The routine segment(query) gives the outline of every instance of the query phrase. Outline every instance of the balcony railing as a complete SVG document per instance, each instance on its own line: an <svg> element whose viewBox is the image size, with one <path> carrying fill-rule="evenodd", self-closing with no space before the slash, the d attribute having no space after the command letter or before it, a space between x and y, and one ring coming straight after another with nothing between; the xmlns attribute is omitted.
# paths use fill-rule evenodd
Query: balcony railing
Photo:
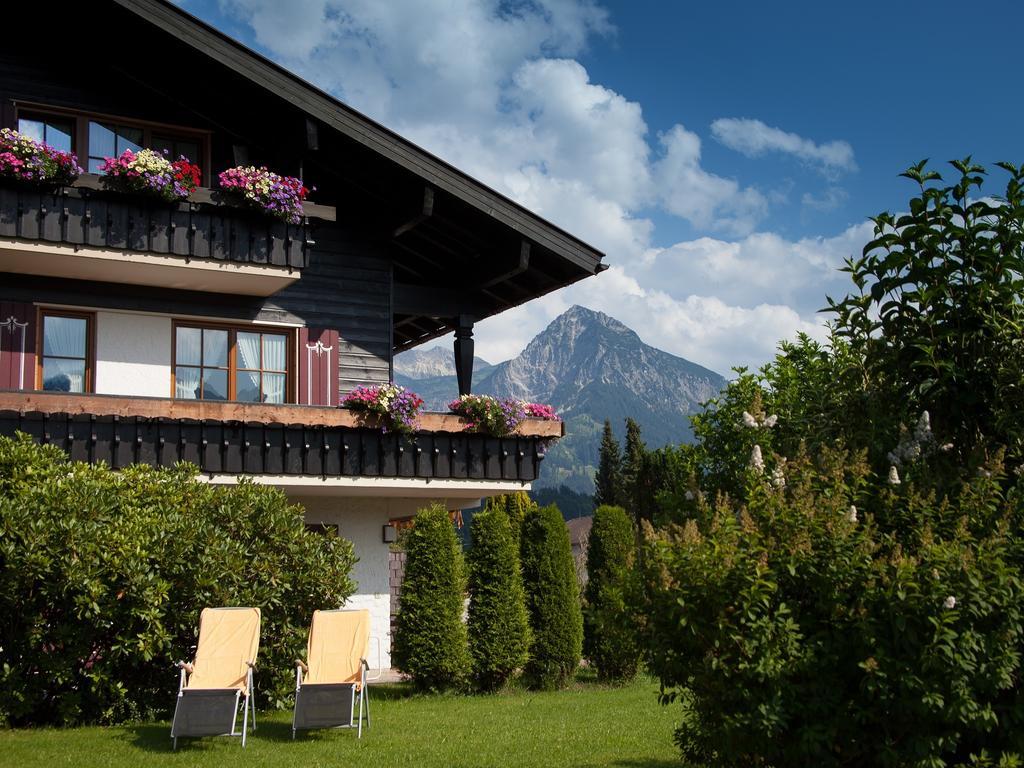
<svg viewBox="0 0 1024 768"><path fill-rule="evenodd" d="M114 469L138 463L169 467L180 461L192 462L207 474L317 476L322 478L359 477L503 480L526 482L536 479L547 443L563 434L563 423L528 419L513 436L498 438L464 432L466 421L450 414L422 414L415 436L384 434L375 424L346 409L306 406L251 404L54 393L0 391L0 434L27 433L40 443L57 445L69 453L73 460L109 463Z"/></svg>
<svg viewBox="0 0 1024 768"><path fill-rule="evenodd" d="M293 225L262 218L246 210L225 204L218 192L204 188L197 189L186 203L170 203L103 190L100 176L84 173L72 186L52 191L42 191L5 182L0 188L0 237L31 241L175 256L187 259L208 259L246 264L301 269L308 263L308 252L313 245L310 218L334 220L334 208L306 203L303 223Z"/></svg>

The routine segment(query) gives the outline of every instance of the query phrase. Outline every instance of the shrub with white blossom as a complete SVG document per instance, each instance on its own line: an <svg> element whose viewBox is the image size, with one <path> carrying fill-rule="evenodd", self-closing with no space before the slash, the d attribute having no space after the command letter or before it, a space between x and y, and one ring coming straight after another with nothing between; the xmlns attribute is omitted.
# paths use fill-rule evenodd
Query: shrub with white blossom
<svg viewBox="0 0 1024 768"><path fill-rule="evenodd" d="M681 702L684 718L676 736L687 761L715 766L1024 766L1024 391L1024 282L1024 168L1000 164L1011 176L1001 199L978 191L985 172L968 160L954 163L959 177L948 187L921 163L905 173L920 189L902 216L875 216L875 239L846 266L855 287L849 296L829 303L832 321L827 345L800 336L757 373L742 370L693 422L696 444L652 452L649 495L657 500L656 529L647 524L638 563L637 616L648 670L661 679L664 701Z"/></svg>

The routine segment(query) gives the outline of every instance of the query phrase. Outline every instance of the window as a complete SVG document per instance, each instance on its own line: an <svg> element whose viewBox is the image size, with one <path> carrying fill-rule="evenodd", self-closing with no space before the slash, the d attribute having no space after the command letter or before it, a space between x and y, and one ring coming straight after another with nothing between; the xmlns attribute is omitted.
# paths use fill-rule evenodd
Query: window
<svg viewBox="0 0 1024 768"><path fill-rule="evenodd" d="M43 312L41 316L42 333L37 378L39 387L46 391L83 393L91 391L91 316L71 313Z"/></svg>
<svg viewBox="0 0 1024 768"><path fill-rule="evenodd" d="M81 163L91 173L99 173L105 157L117 157L127 149L134 151L144 148L151 148L160 152L166 151L171 161L183 156L201 167L204 184L209 182L209 132L111 116L80 113L37 105L22 105L17 110L18 129L35 140L42 141L60 150L78 152Z"/></svg>
<svg viewBox="0 0 1024 768"><path fill-rule="evenodd" d="M106 157L117 157L126 150L138 151L143 148L144 140L143 128L89 121L89 138L88 169L89 173L99 173Z"/></svg>
<svg viewBox="0 0 1024 768"><path fill-rule="evenodd" d="M29 113L20 116L18 120L18 131L35 140L45 143L60 151L69 152L74 151L75 122L73 118Z"/></svg>
<svg viewBox="0 0 1024 768"><path fill-rule="evenodd" d="M283 403L287 401L288 386L288 334L279 332L266 332L254 329L237 329L176 325L175 330L174 397L184 399L228 400L263 403Z"/></svg>

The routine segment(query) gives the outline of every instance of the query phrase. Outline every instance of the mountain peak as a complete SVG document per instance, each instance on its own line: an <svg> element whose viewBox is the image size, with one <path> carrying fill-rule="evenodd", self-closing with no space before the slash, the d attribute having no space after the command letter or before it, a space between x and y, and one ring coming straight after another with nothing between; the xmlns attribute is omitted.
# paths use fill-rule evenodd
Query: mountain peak
<svg viewBox="0 0 1024 768"><path fill-rule="evenodd" d="M394 369L396 374L402 375L410 379L421 379L442 376L454 376L455 372L454 354L450 347L437 346L427 349L414 349L403 352L394 358ZM491 368L491 364L479 358L474 358L474 371L480 371Z"/></svg>

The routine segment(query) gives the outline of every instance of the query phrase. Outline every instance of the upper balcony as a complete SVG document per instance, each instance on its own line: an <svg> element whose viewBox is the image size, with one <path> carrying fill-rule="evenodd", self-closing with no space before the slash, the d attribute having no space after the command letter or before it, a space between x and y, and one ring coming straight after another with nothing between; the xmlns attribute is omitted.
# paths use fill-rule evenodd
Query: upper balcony
<svg viewBox="0 0 1024 768"><path fill-rule="evenodd" d="M564 423L534 419L525 420L513 435L501 438L465 432L466 422L458 415L421 413L417 432L410 436L383 433L376 422L350 410L338 408L38 392L0 391L0 435L26 432L37 441L62 447L75 460L92 462L103 461L118 469L135 463L169 467L182 460L193 463L209 476L247 476L284 485L303 485L307 487L372 478L389 487L397 484L413 492L436 480L466 480L525 483L536 480L548 441L563 436Z"/></svg>
<svg viewBox="0 0 1024 768"><path fill-rule="evenodd" d="M305 202L305 215L301 224L292 225L260 217L247 210L226 205L217 191L199 187L187 202L173 203L114 193L103 189L101 177L84 173L72 186L46 191L0 182L0 272L5 272L268 297L298 279L314 244L311 219L334 221L335 208Z"/></svg>

